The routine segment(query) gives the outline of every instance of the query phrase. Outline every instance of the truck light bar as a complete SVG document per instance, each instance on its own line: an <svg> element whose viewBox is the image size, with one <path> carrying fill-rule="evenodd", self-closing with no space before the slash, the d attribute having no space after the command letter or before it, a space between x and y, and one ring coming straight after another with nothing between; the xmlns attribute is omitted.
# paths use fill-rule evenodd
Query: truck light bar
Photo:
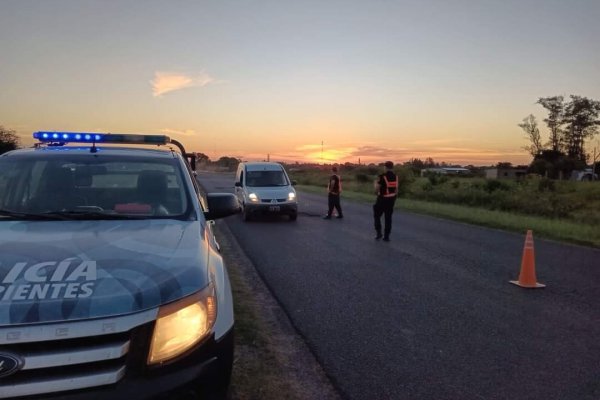
<svg viewBox="0 0 600 400"><path fill-rule="evenodd" d="M119 134L84 132L65 132L43 131L33 132L33 137L41 142L52 143L62 142L89 143L134 144L165 145L172 142L168 136L162 135L126 134Z"/></svg>

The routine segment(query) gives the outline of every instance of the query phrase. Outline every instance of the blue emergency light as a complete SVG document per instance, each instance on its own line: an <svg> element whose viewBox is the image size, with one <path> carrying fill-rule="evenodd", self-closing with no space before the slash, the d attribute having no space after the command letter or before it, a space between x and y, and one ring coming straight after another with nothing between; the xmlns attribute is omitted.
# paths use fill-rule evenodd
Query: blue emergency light
<svg viewBox="0 0 600 400"><path fill-rule="evenodd" d="M64 132L38 131L33 133L33 137L41 142L50 143L64 143L68 142L85 143L137 144L164 145L171 143L170 137L162 135L128 134L113 134L109 133L105 134L97 133L75 132Z"/></svg>

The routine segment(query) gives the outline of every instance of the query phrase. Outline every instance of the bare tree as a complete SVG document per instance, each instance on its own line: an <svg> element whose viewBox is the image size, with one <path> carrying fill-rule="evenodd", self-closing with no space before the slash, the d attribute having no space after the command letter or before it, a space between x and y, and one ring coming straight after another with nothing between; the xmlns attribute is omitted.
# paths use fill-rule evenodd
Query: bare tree
<svg viewBox="0 0 600 400"><path fill-rule="evenodd" d="M17 137L16 131L7 129L0 125L0 154L19 148L20 142L18 135Z"/></svg>
<svg viewBox="0 0 600 400"><path fill-rule="evenodd" d="M534 157L541 153L544 149L544 146L542 145L540 133L535 116L531 114L524 118L522 123L517 125L524 130L526 136L530 143L531 144L523 147L526 150Z"/></svg>
<svg viewBox="0 0 600 400"><path fill-rule="evenodd" d="M561 125L563 124L564 98L563 96L552 96L554 97L539 98L537 103L543 106L548 112L548 117L544 119L550 131L550 136L549 145L553 151L557 152L561 150L562 140L562 132Z"/></svg>

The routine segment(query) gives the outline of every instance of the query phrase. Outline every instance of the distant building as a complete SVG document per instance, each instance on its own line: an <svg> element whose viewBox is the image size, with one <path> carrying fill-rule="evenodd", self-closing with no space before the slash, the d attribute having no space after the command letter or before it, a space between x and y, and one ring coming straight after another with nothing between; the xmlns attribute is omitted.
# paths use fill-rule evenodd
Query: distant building
<svg viewBox="0 0 600 400"><path fill-rule="evenodd" d="M515 179L523 177L527 174L527 168L492 168L490 169L486 169L486 179Z"/></svg>
<svg viewBox="0 0 600 400"><path fill-rule="evenodd" d="M438 167L436 168L428 168L422 169L420 173L422 177L427 175L428 173L432 173L444 175L468 175L472 172L469 169L460 167Z"/></svg>

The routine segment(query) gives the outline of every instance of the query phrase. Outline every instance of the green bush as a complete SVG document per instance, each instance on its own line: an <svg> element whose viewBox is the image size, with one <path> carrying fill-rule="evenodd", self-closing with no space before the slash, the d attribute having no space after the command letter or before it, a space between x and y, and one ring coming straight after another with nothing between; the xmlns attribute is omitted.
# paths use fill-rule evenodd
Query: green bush
<svg viewBox="0 0 600 400"><path fill-rule="evenodd" d="M363 173L358 173L356 174L355 175L355 180L358 182L371 182L375 179Z"/></svg>
<svg viewBox="0 0 600 400"><path fill-rule="evenodd" d="M426 175L427 178L432 185L438 185L446 183L448 180L448 176L433 172L428 172Z"/></svg>
<svg viewBox="0 0 600 400"><path fill-rule="evenodd" d="M365 168L364 169L368 175L377 175L381 173L382 173L382 169L379 167L373 166L369 166Z"/></svg>
<svg viewBox="0 0 600 400"><path fill-rule="evenodd" d="M432 181L427 181L422 184L422 190L425 192L429 192L433 191L434 187L434 185L430 182Z"/></svg>
<svg viewBox="0 0 600 400"><path fill-rule="evenodd" d="M543 178L539 180L538 187L538 191L542 192L546 191L550 191L553 192L556 190L554 180L552 180L548 178Z"/></svg>
<svg viewBox="0 0 600 400"><path fill-rule="evenodd" d="M487 192L491 193L497 190L505 190L505 191L510 189L509 185L500 180L494 179L488 179L485 184L484 188Z"/></svg>
<svg viewBox="0 0 600 400"><path fill-rule="evenodd" d="M398 195L402 197L407 195L409 193L412 186L415 180L415 177L411 169L406 167L395 168L395 172L398 177L399 182L398 187Z"/></svg>

